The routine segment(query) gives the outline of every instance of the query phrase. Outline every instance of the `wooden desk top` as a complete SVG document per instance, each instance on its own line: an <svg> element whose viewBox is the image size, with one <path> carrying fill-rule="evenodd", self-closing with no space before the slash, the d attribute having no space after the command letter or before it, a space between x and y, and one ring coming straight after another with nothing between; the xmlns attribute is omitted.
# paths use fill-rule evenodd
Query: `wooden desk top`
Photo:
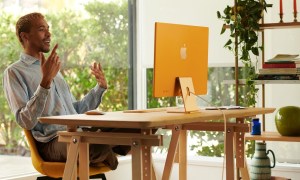
<svg viewBox="0 0 300 180"><path fill-rule="evenodd" d="M83 114L69 115L58 116L40 117L39 121L43 123L54 124L58 124L74 126L114 127L115 128L145 128L160 127L164 127L168 125L173 125L193 123L200 122L207 122L210 120L222 120L223 116L222 112L218 110L200 110L199 112L189 113L190 114L180 113L169 113L165 111L150 112L138 113L124 113L123 111L113 112L107 112L103 115L87 115ZM235 118L254 117L255 115L271 113L275 111L275 108L247 108L243 109L222 110L225 114L227 119L231 118Z"/></svg>

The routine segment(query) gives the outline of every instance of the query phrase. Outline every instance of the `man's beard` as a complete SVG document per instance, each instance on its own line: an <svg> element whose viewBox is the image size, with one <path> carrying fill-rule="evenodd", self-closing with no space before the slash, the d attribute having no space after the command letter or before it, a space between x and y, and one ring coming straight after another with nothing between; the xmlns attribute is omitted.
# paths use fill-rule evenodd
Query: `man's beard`
<svg viewBox="0 0 300 180"><path fill-rule="evenodd" d="M43 48L39 51L45 53L46 53L50 52L50 48Z"/></svg>

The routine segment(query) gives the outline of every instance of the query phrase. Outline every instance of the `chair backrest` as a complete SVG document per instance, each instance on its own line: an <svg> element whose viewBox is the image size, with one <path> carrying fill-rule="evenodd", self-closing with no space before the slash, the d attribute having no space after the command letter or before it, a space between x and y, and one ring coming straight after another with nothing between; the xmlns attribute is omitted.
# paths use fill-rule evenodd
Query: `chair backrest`
<svg viewBox="0 0 300 180"><path fill-rule="evenodd" d="M30 130L23 129L28 142L30 149L31 153L31 157L32 163L34 167L39 173L52 177L57 178L62 177L65 165L65 163L63 162L47 162L43 160L39 153L36 145L36 141L33 136Z"/></svg>

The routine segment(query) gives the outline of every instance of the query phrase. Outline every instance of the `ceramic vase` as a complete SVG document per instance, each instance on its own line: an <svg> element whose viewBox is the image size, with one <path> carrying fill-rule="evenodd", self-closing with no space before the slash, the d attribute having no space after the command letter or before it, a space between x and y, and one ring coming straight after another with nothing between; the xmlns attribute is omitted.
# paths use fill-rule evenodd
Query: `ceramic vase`
<svg viewBox="0 0 300 180"><path fill-rule="evenodd" d="M253 180L270 180L271 178L271 168L274 168L275 166L275 156L273 151L271 150L266 150L266 143L258 142L256 142L255 145L255 152L253 157L251 161L250 172L250 179ZM271 167L270 157L269 159L268 155L270 151L273 157L273 164Z"/></svg>

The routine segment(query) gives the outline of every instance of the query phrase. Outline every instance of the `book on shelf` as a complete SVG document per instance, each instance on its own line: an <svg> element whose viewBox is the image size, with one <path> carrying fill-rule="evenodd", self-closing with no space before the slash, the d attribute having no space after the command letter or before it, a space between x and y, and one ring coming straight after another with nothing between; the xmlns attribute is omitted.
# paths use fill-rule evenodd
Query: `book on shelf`
<svg viewBox="0 0 300 180"><path fill-rule="evenodd" d="M254 80L299 80L299 76L297 75L269 75L259 74L257 78Z"/></svg>
<svg viewBox="0 0 300 180"><path fill-rule="evenodd" d="M287 62L295 62L300 60L300 58L297 57L300 55L296 54L295 55L287 54L277 54L276 56L271 59L268 60L268 62L272 62L275 63L273 62L277 63L275 62L279 63L280 61L280 63Z"/></svg>
<svg viewBox="0 0 300 180"><path fill-rule="evenodd" d="M293 62L289 63L264 63L262 66L262 68L296 68L296 64Z"/></svg>
<svg viewBox="0 0 300 180"><path fill-rule="evenodd" d="M294 64L299 62L299 61L285 60L274 60L270 59L265 62L263 63L268 64Z"/></svg>
<svg viewBox="0 0 300 180"><path fill-rule="evenodd" d="M275 74L279 75L284 74L300 74L300 68L262 68L264 69L259 69L259 74Z"/></svg>

